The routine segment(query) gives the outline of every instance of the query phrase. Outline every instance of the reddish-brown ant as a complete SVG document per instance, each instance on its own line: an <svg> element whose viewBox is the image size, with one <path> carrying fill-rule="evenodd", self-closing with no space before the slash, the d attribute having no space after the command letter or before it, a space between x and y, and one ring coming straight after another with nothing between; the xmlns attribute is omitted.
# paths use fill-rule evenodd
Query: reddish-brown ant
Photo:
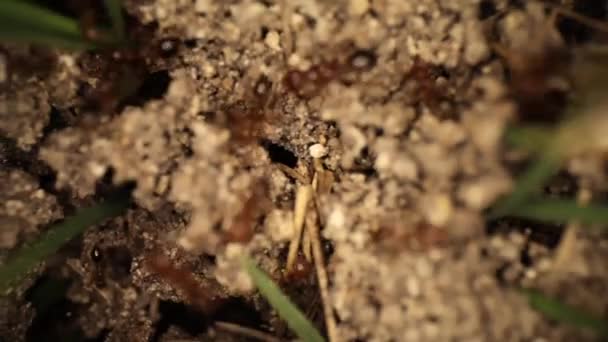
<svg viewBox="0 0 608 342"><path fill-rule="evenodd" d="M254 229L257 217L266 211L270 204L270 200L267 196L268 190L267 183L260 181L253 186L253 190L245 202L243 207L230 226L226 231L223 238L225 242L235 242L244 243L250 241L255 232Z"/></svg>
<svg viewBox="0 0 608 342"><path fill-rule="evenodd" d="M82 84L81 94L85 101L84 106L104 112L112 112L131 98L136 95L146 76L150 74L151 67L150 62L156 62L170 56L170 52L176 50L176 41L167 39L160 41L155 38L155 28L151 25L142 25L135 18L125 15L126 32L124 41L116 42L110 31L101 29L103 19L98 13L104 13L98 2L88 1L73 1L72 6L79 15L80 28L84 37L96 45L97 49L83 53L80 58L79 62L81 69L87 73L89 77L96 77L97 81L94 86Z"/></svg>
<svg viewBox="0 0 608 342"><path fill-rule="evenodd" d="M251 85L244 99L235 103L228 105L220 112L224 114L217 123L227 128L231 134L231 140L238 145L248 145L257 143L259 139L264 138L263 129L266 124L276 117L275 111L272 108L273 102L276 98L273 93L273 82L263 74L254 81L250 81Z"/></svg>
<svg viewBox="0 0 608 342"><path fill-rule="evenodd" d="M424 251L434 247L438 247L444 245L448 240L448 235L445 229L431 225L427 223L418 223L413 230L400 229L401 227L386 226L381 230L376 237L379 242L388 250L401 251L404 247L415 251L420 250Z"/></svg>
<svg viewBox="0 0 608 342"><path fill-rule="evenodd" d="M175 288L179 290L190 302L203 312L207 314L213 313L218 307L222 299L211 296L212 290L202 286L200 281L195 278L192 271L183 267L178 267L167 257L160 252L157 252L145 258L145 265L152 271L160 276Z"/></svg>
<svg viewBox="0 0 608 342"><path fill-rule="evenodd" d="M450 116L440 106L442 102L452 99L448 94L447 85L441 85L436 82L441 75L443 71L441 67L425 62L416 57L412 66L405 76L404 80L410 90L413 90L409 102L410 105L425 105L436 116L440 118L445 118Z"/></svg>
<svg viewBox="0 0 608 342"><path fill-rule="evenodd" d="M300 252L297 256L292 269L291 272L286 274L284 280L291 282L293 281L298 282L304 281L308 279L314 270L312 263L307 260Z"/></svg>
<svg viewBox="0 0 608 342"><path fill-rule="evenodd" d="M440 70L437 67L423 61L418 58L416 58L413 65L407 74L407 78L415 81L416 87L416 100L424 104L432 107L436 105L438 101L444 97L443 90L437 86L436 81Z"/></svg>
<svg viewBox="0 0 608 342"><path fill-rule="evenodd" d="M336 59L317 64L304 71L298 70L291 70L287 72L284 78L284 84L287 90L303 98L311 98L319 94L326 85L333 81L339 80L342 77L351 72L359 72L371 69L376 64L376 57L373 51L369 50L357 50L345 61L341 62Z"/></svg>

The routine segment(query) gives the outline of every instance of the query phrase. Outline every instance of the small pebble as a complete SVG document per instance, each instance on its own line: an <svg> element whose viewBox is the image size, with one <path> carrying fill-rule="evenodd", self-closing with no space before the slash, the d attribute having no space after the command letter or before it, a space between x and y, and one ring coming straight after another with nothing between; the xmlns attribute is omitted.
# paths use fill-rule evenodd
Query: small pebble
<svg viewBox="0 0 608 342"><path fill-rule="evenodd" d="M327 155L327 148L324 146L320 144L315 144L309 147L309 152L310 156L316 159L318 159L322 158Z"/></svg>

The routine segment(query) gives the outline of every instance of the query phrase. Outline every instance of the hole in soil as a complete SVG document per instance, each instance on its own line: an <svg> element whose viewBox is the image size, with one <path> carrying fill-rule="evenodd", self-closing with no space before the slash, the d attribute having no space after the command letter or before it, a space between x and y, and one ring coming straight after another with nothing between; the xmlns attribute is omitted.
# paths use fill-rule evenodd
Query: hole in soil
<svg viewBox="0 0 608 342"><path fill-rule="evenodd" d="M146 102L153 99L159 99L163 97L167 90L171 80L168 70L160 70L152 73L146 76L143 82L135 96Z"/></svg>
<svg viewBox="0 0 608 342"><path fill-rule="evenodd" d="M43 137L46 137L53 132L60 130L68 126L68 122L64 118L61 112L56 107L51 107L51 110L49 114L50 119L48 124L43 130Z"/></svg>
<svg viewBox="0 0 608 342"><path fill-rule="evenodd" d="M111 167L109 167L105 172L103 176L96 182L95 187L95 193L97 194L101 194L101 195L110 193L114 187L113 183L113 179L115 172L115 170Z"/></svg>
<svg viewBox="0 0 608 342"><path fill-rule="evenodd" d="M141 84L136 93L125 100L125 105L140 106L151 100L160 99L165 95L169 86L171 79L168 70L161 70L152 73L145 76Z"/></svg>
<svg viewBox="0 0 608 342"><path fill-rule="evenodd" d="M111 167L109 167L101 178L96 182L95 187L95 198L102 198L108 196L113 196L118 193L125 194L129 194L136 188L137 184L135 181L127 181L119 184L115 184L113 180L114 175L116 171Z"/></svg>
<svg viewBox="0 0 608 342"><path fill-rule="evenodd" d="M130 252L128 248L124 246L114 246L106 249L103 253L105 258L107 257L109 269L110 269L109 273L110 277L116 281L120 281L130 276L132 257Z"/></svg>
<svg viewBox="0 0 608 342"><path fill-rule="evenodd" d="M251 305L241 298L230 298L216 311L212 318L215 322L216 320L229 322L257 329L264 324L259 314Z"/></svg>
<svg viewBox="0 0 608 342"><path fill-rule="evenodd" d="M159 342L163 334L167 332L171 326L177 326L190 335L195 336L204 332L207 328L207 320L203 314L191 306L182 303L178 303L170 301L161 301L159 304L159 310L161 318L157 324L155 332L149 341L154 342Z"/></svg>
<svg viewBox="0 0 608 342"><path fill-rule="evenodd" d="M62 278L53 278L47 274L39 278L26 292L24 296L26 301L31 302L37 313L37 315L44 315L53 305L64 297L68 288L70 281Z"/></svg>
<svg viewBox="0 0 608 342"><path fill-rule="evenodd" d="M296 155L292 152L286 148L280 145L269 140L261 140L261 146L267 151L272 162L282 164L287 166L294 169L297 165L298 159Z"/></svg>
<svg viewBox="0 0 608 342"><path fill-rule="evenodd" d="M92 339L86 339L75 318L82 307L77 304L70 301L65 297L70 281L62 278L54 278L49 275L44 275L26 292L25 297L27 301L31 302L36 311L35 317L32 323L27 330L25 341L34 342L47 340L54 341L104 341L108 331L104 331L98 336Z"/></svg>

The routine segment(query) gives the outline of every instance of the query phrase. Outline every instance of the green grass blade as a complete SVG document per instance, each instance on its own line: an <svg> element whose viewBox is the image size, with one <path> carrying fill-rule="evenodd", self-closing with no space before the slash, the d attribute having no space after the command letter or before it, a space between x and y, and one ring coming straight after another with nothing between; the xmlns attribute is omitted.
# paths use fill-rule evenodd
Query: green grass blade
<svg viewBox="0 0 608 342"><path fill-rule="evenodd" d="M0 267L0 294L4 294L14 285L23 279L31 269L43 261L50 255L54 253L63 245L90 226L99 223L107 218L115 216L121 213L127 208L129 201L129 197L125 195L121 195L114 198L109 198L103 203L86 208L81 209L74 215L51 227L35 242L22 248L4 265Z"/></svg>
<svg viewBox="0 0 608 342"><path fill-rule="evenodd" d="M121 0L103 0L107 11L112 23L112 28L115 36L118 41L125 41L125 23L124 18L122 13Z"/></svg>
<svg viewBox="0 0 608 342"><path fill-rule="evenodd" d="M591 204L584 206L580 206L576 201L567 199L544 199L531 201L513 210L510 214L519 217L556 223L562 223L574 220L584 223L597 224L608 224L608 206L604 205Z"/></svg>
<svg viewBox="0 0 608 342"><path fill-rule="evenodd" d="M15 27L6 28L3 23L0 23L0 41L34 44L43 45L66 49L73 50L85 50L97 47L96 45L83 39L75 39L72 37L68 37L57 34L46 32L41 32Z"/></svg>
<svg viewBox="0 0 608 342"><path fill-rule="evenodd" d="M0 1L0 23L5 22L16 24L24 28L28 28L36 32L52 32L58 34L75 38L79 37L83 39L78 22L75 20L58 14L52 11L37 6L24 1L6 0Z"/></svg>
<svg viewBox="0 0 608 342"><path fill-rule="evenodd" d="M535 161L533 165L517 180L513 191L505 198L499 201L490 214L490 218L495 218L511 214L535 193L541 189L544 183L558 171L560 163L556 153L547 151L539 160Z"/></svg>
<svg viewBox="0 0 608 342"><path fill-rule="evenodd" d="M89 41L83 36L78 21L58 14L52 11L37 6L24 1L8 0L0 0L0 40L25 43L37 44L76 50L91 49L97 47L97 44Z"/></svg>
<svg viewBox="0 0 608 342"><path fill-rule="evenodd" d="M257 266L250 258L244 258L243 261L244 268L245 268L262 295L266 298L279 315L279 316L285 320L290 327L302 341L309 342L321 342L325 340L310 321L301 312L270 278L261 270Z"/></svg>
<svg viewBox="0 0 608 342"><path fill-rule="evenodd" d="M554 132L550 128L541 126L514 126L507 129L505 135L506 142L510 145L520 148L528 150L535 153L542 152L549 144L555 136Z"/></svg>
<svg viewBox="0 0 608 342"><path fill-rule="evenodd" d="M580 310L564 304L558 300L549 297L535 290L525 289L521 291L527 296L530 306L534 309L540 312L550 319L580 327L590 329L603 336L608 336L608 322Z"/></svg>

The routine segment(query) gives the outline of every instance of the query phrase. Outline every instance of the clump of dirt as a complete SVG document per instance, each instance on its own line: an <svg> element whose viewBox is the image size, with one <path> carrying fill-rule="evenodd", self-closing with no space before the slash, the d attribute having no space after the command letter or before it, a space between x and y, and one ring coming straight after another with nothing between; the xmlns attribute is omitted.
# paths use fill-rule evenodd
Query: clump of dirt
<svg viewBox="0 0 608 342"><path fill-rule="evenodd" d="M581 43L602 39L573 22L555 18L547 3L492 0L188 1L124 1L132 47L124 50L73 53L3 44L0 56L0 230L0 260L79 206L91 202L103 190L134 181L133 202L127 214L91 228L59 252L0 303L1 337L27 341L69 335L78 340L111 341L244 340L252 336L230 327L237 325L283 340L294 338L285 325L255 291L239 260L247 253L272 276L318 327L338 341L553 340L592 340L590 332L555 324L530 308L517 289L532 286L605 318L606 314L608 239L598 231L510 219L486 222L484 212L513 187L513 175L527 159L503 144L504 129L510 122L557 122L568 101L570 53ZM592 154L569 160L564 177L554 179L546 190L554 196L601 196L605 191L604 155ZM314 260L313 227L319 225L329 288L320 290ZM300 210L300 188L314 184L308 210ZM293 238L304 225L300 247ZM556 63L539 67L548 55ZM572 9L584 13L579 0Z"/></svg>

